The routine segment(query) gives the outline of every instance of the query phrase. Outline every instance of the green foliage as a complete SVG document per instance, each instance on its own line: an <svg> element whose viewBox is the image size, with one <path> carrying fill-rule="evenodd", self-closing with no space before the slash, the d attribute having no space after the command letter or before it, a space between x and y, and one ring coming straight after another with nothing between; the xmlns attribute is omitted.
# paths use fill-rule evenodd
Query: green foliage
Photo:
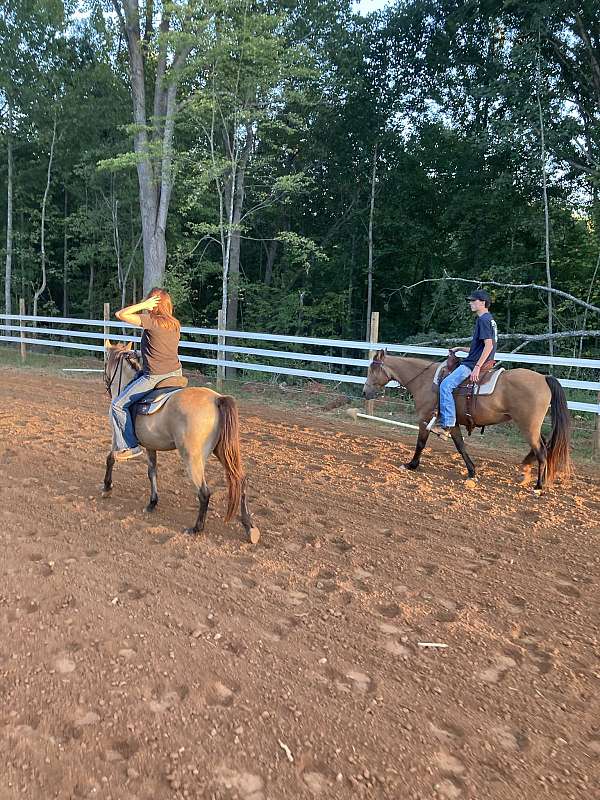
<svg viewBox="0 0 600 800"><path fill-rule="evenodd" d="M448 0L408 0L365 18L352 14L351 3L338 0L219 0L205 4L193 0L170 5L174 22L168 36L156 33L148 41L148 126L152 126L152 87L161 43L193 45L180 86L174 138L174 186L167 229L168 254L166 282L184 322L213 326L221 303L222 273L228 241L239 237L239 324L257 330L361 338L365 329L368 224L373 156L377 151L374 226L374 308L382 313L381 338L428 341L439 336L468 335L472 324L461 283L419 282L451 275L503 282L546 282L538 96L545 124L553 281L560 288L600 305L599 234L600 99L592 71L600 59L600 38L592 0L581 2L579 19L560 1L463 4ZM43 307L52 314L63 309L64 228L66 224L69 312L98 315L104 300L119 304L122 288L116 264L117 248L123 272L131 261L124 296L140 295L143 270L137 180L126 56L115 18L90 1L90 15L74 23L64 3L3 0L0 27L0 107L2 111L2 152L6 151L8 97L14 105L15 191L13 295L30 299L39 281L39 220L53 116L57 115L58 138L48 206L47 241L49 281ZM500 331L543 332L548 322L544 295L498 288L492 293ZM569 301L555 302L556 328L598 327L597 320ZM227 211L233 180L243 170L237 218L230 224ZM157 164L163 144L153 143L150 160ZM557 346L571 354L574 341Z"/></svg>

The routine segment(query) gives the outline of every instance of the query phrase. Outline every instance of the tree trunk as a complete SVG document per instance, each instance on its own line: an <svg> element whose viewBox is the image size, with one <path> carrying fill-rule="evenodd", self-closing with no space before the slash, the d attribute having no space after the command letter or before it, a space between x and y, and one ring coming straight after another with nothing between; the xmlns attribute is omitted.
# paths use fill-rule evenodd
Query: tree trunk
<svg viewBox="0 0 600 800"><path fill-rule="evenodd" d="M51 144L47 174L47 180L43 198L42 207L40 229L40 253L42 280L40 287L35 291L33 301L33 316L36 317L38 308L38 300L45 290L47 285L45 241L45 222L47 202L50 186L55 143L56 139L57 117L57 112L55 111Z"/></svg>
<svg viewBox="0 0 600 800"><path fill-rule="evenodd" d="M93 300L94 278L94 266L93 261L90 265L89 279L88 286L88 296L87 300L88 306L88 315L90 319L93 319Z"/></svg>
<svg viewBox="0 0 600 800"><path fill-rule="evenodd" d="M163 286L167 252L166 239L166 226L173 181L172 169L173 141L176 106L177 83L172 74L180 71L191 51L191 44L183 45L175 54L171 65L167 71L167 48L165 39L170 28L170 15L168 10L164 9L160 27L159 52L154 85L154 118L152 122L152 141L150 141L146 104L144 45L140 32L140 16L138 0L122 0L122 7L118 0L112 0L128 45L131 90L135 130L134 139L134 150L137 156L137 166L144 260L144 294L155 286ZM150 153L160 147L161 156L153 163ZM146 20L145 40L149 42L150 32L148 25L151 21L147 15ZM167 82L167 72L171 78Z"/></svg>
<svg viewBox="0 0 600 800"><path fill-rule="evenodd" d="M370 341L372 303L373 273L373 224L375 201L376 171L377 163L377 142L374 147L373 155L369 219L368 234L368 270L367 293L366 341Z"/></svg>
<svg viewBox="0 0 600 800"><path fill-rule="evenodd" d="M239 228L244 205L245 187L245 172L254 141L254 132L251 125L246 123L246 138L237 163L236 169L232 163L232 174L229 186L229 190L231 194L230 207L230 237L228 259L228 296L226 310L226 327L231 330L235 330L237 325L239 298L240 253L241 247L241 232Z"/></svg>
<svg viewBox="0 0 600 800"><path fill-rule="evenodd" d="M8 97L8 118L7 141L7 205L6 250L5 279L5 314L12 314L11 296L12 284L12 264L13 242L13 152L12 129L12 106L10 97Z"/></svg>
<svg viewBox="0 0 600 800"><path fill-rule="evenodd" d="M269 287L272 283L273 273L273 269L279 248L280 242L276 239L271 239L267 248L267 257L265 269L264 284Z"/></svg>
<svg viewBox="0 0 600 800"><path fill-rule="evenodd" d="M67 201L67 191L65 185L64 190L64 225L63 248L63 316L68 317L68 244L67 221L67 212L68 208Z"/></svg>
<svg viewBox="0 0 600 800"><path fill-rule="evenodd" d="M549 212L547 188L547 160L545 142L545 132L540 93L541 70L540 53L538 48L538 70L536 90L536 95L539 115L540 131L540 154L542 170L542 180L544 211L545 233L545 251L546 277L548 288L552 289L550 249L550 233ZM548 292L548 332L551 336L553 332L553 312L552 293ZM554 353L553 340L549 339L549 353L552 357Z"/></svg>
<svg viewBox="0 0 600 800"><path fill-rule="evenodd" d="M241 234L239 227L243 207L244 189L244 170L239 167L236 177L236 182L233 213L233 229L231 233L231 245L229 259L229 285L226 326L230 330L236 330L238 313L239 297Z"/></svg>

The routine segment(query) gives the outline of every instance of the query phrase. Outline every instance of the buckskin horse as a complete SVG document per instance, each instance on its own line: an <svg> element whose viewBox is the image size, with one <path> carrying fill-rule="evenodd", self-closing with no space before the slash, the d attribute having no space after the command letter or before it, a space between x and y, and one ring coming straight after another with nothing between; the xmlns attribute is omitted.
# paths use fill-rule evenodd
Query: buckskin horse
<svg viewBox="0 0 600 800"><path fill-rule="evenodd" d="M199 512L194 526L186 529L186 533L197 534L203 530L210 497L210 492L205 479L205 464L212 452L224 467L228 488L228 505L224 522L230 521L239 506L241 513L241 522L250 541L254 544L259 541L260 531L253 524L246 498L246 479L241 460L238 410L234 398L221 395L206 387L187 387L187 379L175 378L165 380L165 386L160 385L151 393L159 405L158 395L168 393L166 401L150 414L147 407L136 414L136 405L132 410L135 415L135 432L140 443L147 451L148 469L151 491L149 502L145 510L152 513L158 503L157 480L157 451L171 451L177 449L197 490L199 503ZM132 343L112 344L106 339L107 357L104 370L104 383L111 400L132 380L141 369L140 358L132 349ZM112 489L112 475L115 459L112 450L107 457L102 496L108 498ZM147 406L150 396L140 401Z"/></svg>
<svg viewBox="0 0 600 800"><path fill-rule="evenodd" d="M536 461L538 466L536 490L541 490L546 482L550 483L557 477L571 475L570 446L571 421L564 390L556 378L542 375L529 369L517 368L499 374L493 394L478 397L472 412L472 419L467 418L466 400L464 396L455 396L458 423L451 431L451 437L467 468L469 479L475 476L475 467L466 450L460 426L469 424L474 427L483 427L513 420L531 448L523 461L523 486L531 481L532 464ZM407 389L413 396L419 420L419 431L414 456L404 467L413 471L419 466L421 455L429 436L427 425L437 407L438 393L433 381L436 370L441 363L414 358L389 356L384 350L379 350L370 365L363 391L364 398L370 400L383 395L385 385L394 380ZM551 412L552 426L549 439L545 440L540 431L549 408Z"/></svg>

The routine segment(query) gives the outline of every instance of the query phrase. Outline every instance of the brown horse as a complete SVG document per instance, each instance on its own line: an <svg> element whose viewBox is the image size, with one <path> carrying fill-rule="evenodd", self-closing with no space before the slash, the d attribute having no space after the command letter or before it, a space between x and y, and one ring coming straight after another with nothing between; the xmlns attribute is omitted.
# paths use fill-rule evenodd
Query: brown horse
<svg viewBox="0 0 600 800"><path fill-rule="evenodd" d="M532 464L537 460L538 470L536 489L541 489L546 481L552 482L555 477L571 474L570 449L571 420L564 391L559 382L552 376L544 376L531 370L518 368L502 373L492 394L478 397L473 412L474 427L488 426L513 420L531 447L523 462L523 485L531 481ZM421 454L429 436L427 425L437 406L438 392L432 381L439 363L414 358L392 357L379 350L369 367L363 394L369 400L382 395L386 384L394 379L413 395L420 422L414 458L403 466L412 470L419 466ZM460 426L467 424L465 397L460 395L456 397L457 424L451 431L452 438L467 467L469 479L475 475L475 467L466 450ZM545 441L540 429L550 407L552 418L552 427L549 440Z"/></svg>
<svg viewBox="0 0 600 800"><path fill-rule="evenodd" d="M205 464L212 452L224 466L228 487L228 506L224 522L231 520L239 506L243 526L251 543L259 542L260 530L254 526L248 508L245 489L246 479L241 461L238 412L234 398L221 395L207 388L189 387L177 392L158 410L150 415L137 415L135 422L135 431L140 444L146 449L151 492L146 511L151 513L158 503L157 482L157 451L171 451L177 449L198 492L199 512L194 526L185 533L196 534L203 530L210 497L210 493L205 478ZM132 343L114 345L106 340L105 345L108 352L104 373L105 386L111 398L115 398L123 387L132 380L141 369L140 359L131 349ZM103 489L103 496L108 498L112 489L112 475L115 459L112 450L107 457Z"/></svg>

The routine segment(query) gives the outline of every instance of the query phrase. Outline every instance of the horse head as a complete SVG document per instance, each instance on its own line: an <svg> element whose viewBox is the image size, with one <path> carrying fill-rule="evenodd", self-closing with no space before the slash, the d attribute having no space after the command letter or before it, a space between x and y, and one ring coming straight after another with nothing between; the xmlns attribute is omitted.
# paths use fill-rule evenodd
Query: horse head
<svg viewBox="0 0 600 800"><path fill-rule="evenodd" d="M141 369L140 359L133 349L133 342L122 342L112 343L107 338L104 343L107 356L104 367L104 381L107 392L111 397L116 397L120 392L136 375Z"/></svg>
<svg viewBox="0 0 600 800"><path fill-rule="evenodd" d="M367 379L363 389L363 395L365 399L370 400L383 396L385 385L393 378L385 366L386 351L382 349L376 352L368 368Z"/></svg>

